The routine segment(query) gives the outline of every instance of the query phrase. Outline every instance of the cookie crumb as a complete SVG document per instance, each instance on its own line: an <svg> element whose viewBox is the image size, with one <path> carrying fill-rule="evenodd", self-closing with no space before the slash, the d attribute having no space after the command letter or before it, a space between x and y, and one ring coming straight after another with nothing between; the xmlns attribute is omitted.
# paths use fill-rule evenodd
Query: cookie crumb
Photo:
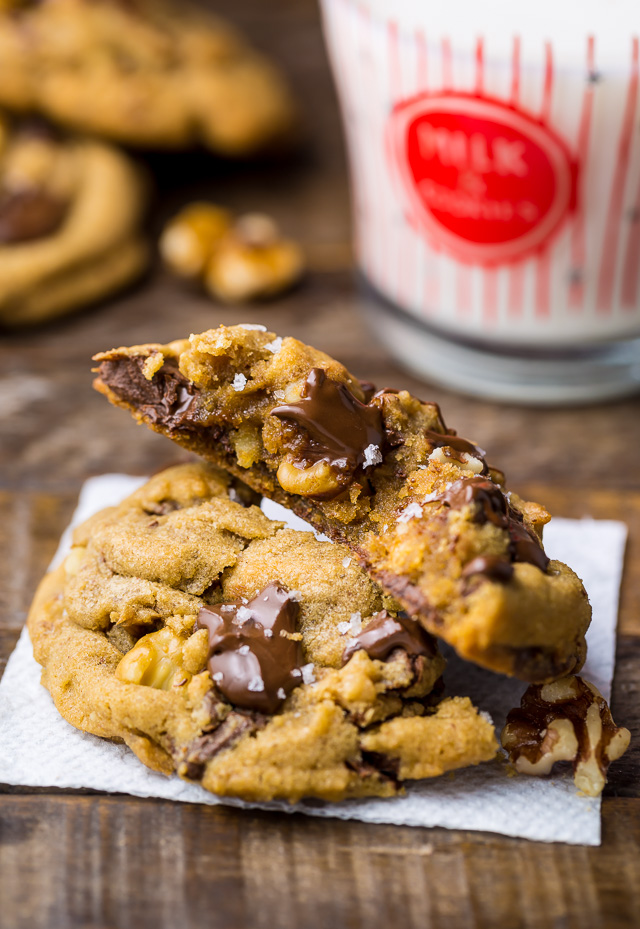
<svg viewBox="0 0 640 929"><path fill-rule="evenodd" d="M162 368L165 359L163 353L159 351L154 351L145 360L142 368L142 372L146 380L151 381L156 372Z"/></svg>

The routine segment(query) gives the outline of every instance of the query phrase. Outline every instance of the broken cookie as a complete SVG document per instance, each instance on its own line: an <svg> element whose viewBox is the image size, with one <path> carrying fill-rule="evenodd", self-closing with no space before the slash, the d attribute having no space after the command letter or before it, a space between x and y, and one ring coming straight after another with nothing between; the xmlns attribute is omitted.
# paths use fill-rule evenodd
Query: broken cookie
<svg viewBox="0 0 640 929"><path fill-rule="evenodd" d="M372 578L430 632L452 644L460 655L490 669L540 683L580 670L585 658L585 634L592 615L583 584L569 567L545 555L541 540L542 527L550 517L544 508L505 491L503 474L488 464L483 449L447 428L437 405L420 401L405 391L378 390L361 383L334 359L292 338L280 338L258 326L220 327L168 345L154 344L115 349L98 355L96 388L147 425L230 472L257 491L285 505L331 539L349 547Z"/></svg>
<svg viewBox="0 0 640 929"><path fill-rule="evenodd" d="M441 700L443 661L434 638L403 613L340 548L266 518L248 489L211 466L192 463L160 473L118 506L101 511L75 530L72 548L63 565L43 579L27 620L36 658L43 665L42 680L64 718L81 730L126 743L147 766L167 774L174 771L216 793L252 800L394 796L406 782L492 759L497 747L492 725L465 697Z"/></svg>

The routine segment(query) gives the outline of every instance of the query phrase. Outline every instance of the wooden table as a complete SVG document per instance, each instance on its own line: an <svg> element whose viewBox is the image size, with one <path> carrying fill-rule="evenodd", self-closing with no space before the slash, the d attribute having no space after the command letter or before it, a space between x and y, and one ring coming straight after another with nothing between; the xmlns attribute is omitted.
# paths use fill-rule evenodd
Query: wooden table
<svg viewBox="0 0 640 929"><path fill-rule="evenodd" d="M229 165L201 155L147 158L160 190L151 222L154 232L165 215L193 194L204 194L237 208L271 211L307 248L312 270L303 288L265 308L238 311L220 308L196 293L187 293L156 268L139 288L112 302L36 332L4 335L0 342L0 429L2 457L0 492L0 562L4 579L0 596L0 672L15 643L36 584L45 569L86 476L114 470L145 474L183 458L172 444L136 425L91 390L90 355L114 345L167 340L226 322L253 320L304 339L339 357L354 373L383 385L404 386L441 404L446 420L463 434L478 438L507 473L510 486L546 504L557 515L623 518L630 530L622 594L613 707L614 719L633 730L632 749L612 770L603 805L603 845L599 848L547 845L483 834L346 823L70 791L0 788L0 924L4 927L118 927L172 929L204 925L211 929L320 927L490 927L613 929L640 925L640 711L637 703L640 680L640 413L638 401L550 411L491 405L421 384L400 370L372 338L361 315L351 269L347 176L338 114L313 0L229 0L217 5L244 26L257 43L280 58L292 76L306 114L307 144L285 163Z"/></svg>

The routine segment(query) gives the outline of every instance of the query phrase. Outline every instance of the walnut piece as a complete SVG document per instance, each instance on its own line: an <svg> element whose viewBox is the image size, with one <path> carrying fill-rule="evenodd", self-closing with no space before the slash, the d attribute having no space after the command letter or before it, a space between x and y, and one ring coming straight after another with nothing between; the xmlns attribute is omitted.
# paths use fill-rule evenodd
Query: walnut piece
<svg viewBox="0 0 640 929"><path fill-rule="evenodd" d="M121 682L153 687L157 689L166 690L186 684L192 677L185 667L185 654L187 640L176 636L168 626L139 638L135 646L123 657L116 669L116 676Z"/></svg>
<svg viewBox="0 0 640 929"><path fill-rule="evenodd" d="M282 236L272 219L262 214L248 214L239 218L211 255L205 273L205 286L211 294L226 303L240 303L273 296L289 288L300 278L304 268L304 259L299 244Z"/></svg>
<svg viewBox="0 0 640 929"><path fill-rule="evenodd" d="M159 247L162 258L166 265L175 275L190 279L196 279L202 275L211 255L231 226L232 218L229 212L212 204L204 202L195 202L184 208L167 224L160 238Z"/></svg>
<svg viewBox="0 0 640 929"><path fill-rule="evenodd" d="M586 795L598 796L603 790L609 765L626 751L630 740L628 729L615 726L608 705L594 685L578 676L569 676L548 684L530 686L522 697L520 708L510 711L501 737L502 743L517 771L533 775L545 775L550 773L555 763L561 761L572 762L576 787Z"/></svg>
<svg viewBox="0 0 640 929"><path fill-rule="evenodd" d="M159 247L165 265L174 273L183 278L201 281L211 295L224 302L234 304L273 296L287 289L299 279L304 269L304 258L300 246L295 242L282 236L275 221L265 214L251 213L234 218L230 212L211 203L196 202L187 206L167 224L160 238Z"/></svg>

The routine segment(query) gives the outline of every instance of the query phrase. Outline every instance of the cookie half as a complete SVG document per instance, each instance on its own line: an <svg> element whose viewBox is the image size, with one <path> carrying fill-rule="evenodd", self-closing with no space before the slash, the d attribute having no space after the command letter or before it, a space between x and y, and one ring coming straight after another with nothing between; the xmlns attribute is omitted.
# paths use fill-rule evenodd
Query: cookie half
<svg viewBox="0 0 640 929"><path fill-rule="evenodd" d="M423 402L405 391L381 390L360 383L336 360L292 338L281 338L254 326L220 327L169 345L147 345L116 349L96 356L99 365L96 388L152 428L243 479L257 491L285 505L329 537L348 546L376 582L429 630L449 642L462 656L488 668L533 682L548 681L580 669L586 654L585 634L592 615L582 582L569 567L544 555L540 534L550 515L539 504L526 502L505 490L503 474L487 464L484 450L447 428L437 405Z"/></svg>
<svg viewBox="0 0 640 929"><path fill-rule="evenodd" d="M196 464L176 467L158 475L119 506L103 511L75 530L72 549L63 565L43 579L27 620L36 658L43 666L42 679L62 716L79 729L126 743L146 765L165 773L174 771L216 793L253 800L393 796L403 789L404 782L492 759L497 747L492 724L465 698L441 699L443 662L435 640L385 596L344 549L271 521L251 501L251 493L211 466Z"/></svg>

